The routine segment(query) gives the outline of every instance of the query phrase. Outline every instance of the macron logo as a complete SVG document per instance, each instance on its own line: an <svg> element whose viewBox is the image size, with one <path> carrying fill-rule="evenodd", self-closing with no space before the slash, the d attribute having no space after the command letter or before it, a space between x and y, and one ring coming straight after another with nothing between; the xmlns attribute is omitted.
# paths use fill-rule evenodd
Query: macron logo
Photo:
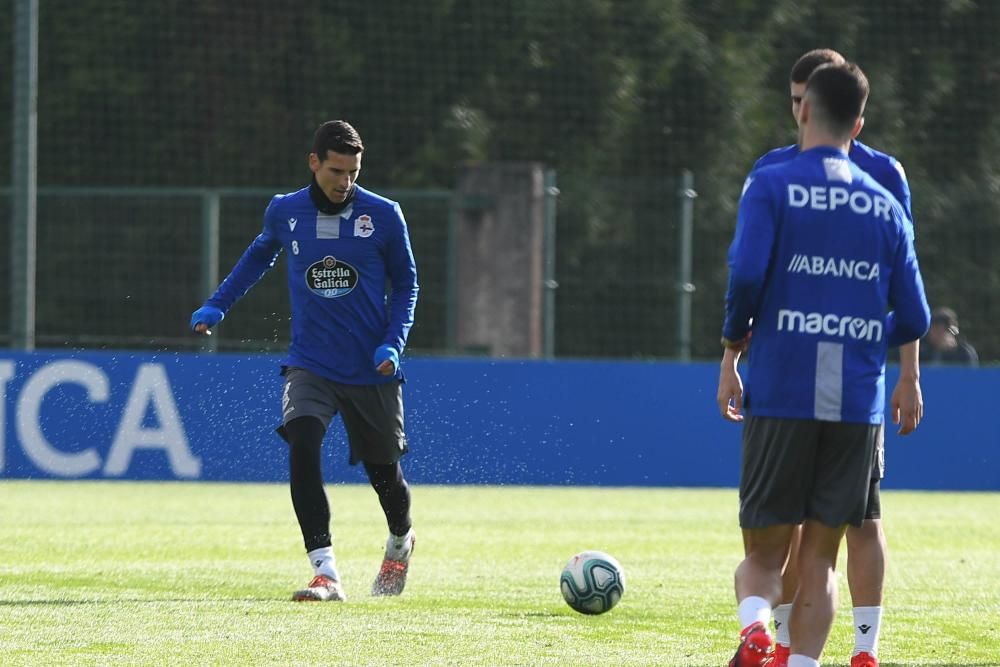
<svg viewBox="0 0 1000 667"><path fill-rule="evenodd" d="M293 232L297 224L297 219L295 218L288 218L288 224L291 232L292 231Z"/></svg>
<svg viewBox="0 0 1000 667"><path fill-rule="evenodd" d="M777 330L810 334L821 334L843 338L850 338L855 340L879 342L882 338L884 325L882 321L874 319L867 320L849 315L843 316L833 314L807 313L785 309L781 309L778 313L778 321Z"/></svg>

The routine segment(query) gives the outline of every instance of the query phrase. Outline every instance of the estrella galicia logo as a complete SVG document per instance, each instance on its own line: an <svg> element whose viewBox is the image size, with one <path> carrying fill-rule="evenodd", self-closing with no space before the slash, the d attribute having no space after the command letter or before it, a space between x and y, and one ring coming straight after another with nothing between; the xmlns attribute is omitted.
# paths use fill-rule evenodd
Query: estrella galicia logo
<svg viewBox="0 0 1000 667"><path fill-rule="evenodd" d="M359 275L354 267L331 256L327 256L308 267L305 276L307 287L316 294L325 298L336 298L341 297L351 292L357 284Z"/></svg>

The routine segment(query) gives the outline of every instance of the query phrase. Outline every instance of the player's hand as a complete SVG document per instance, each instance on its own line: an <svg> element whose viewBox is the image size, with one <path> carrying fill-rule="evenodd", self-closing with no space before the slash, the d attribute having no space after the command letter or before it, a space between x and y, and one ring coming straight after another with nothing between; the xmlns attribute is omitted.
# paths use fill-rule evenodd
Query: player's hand
<svg viewBox="0 0 1000 667"><path fill-rule="evenodd" d="M220 309L213 306L203 306L192 313L190 325L193 332L204 335L211 335L210 328L216 325L224 319L224 313Z"/></svg>
<svg viewBox="0 0 1000 667"><path fill-rule="evenodd" d="M743 422L743 385L736 366L738 357L728 349L724 356L720 371L719 385L717 395L717 403L723 418L731 422Z"/></svg>
<svg viewBox="0 0 1000 667"><path fill-rule="evenodd" d="M391 345L387 344L383 344L376 349L374 356L374 362L377 372L384 376L390 376L394 375L399 365L399 352Z"/></svg>
<svg viewBox="0 0 1000 667"><path fill-rule="evenodd" d="M905 436L911 433L916 429L923 417L923 404L921 387L918 379L910 378L901 376L896 385L891 398L890 407L894 423L899 425L898 433Z"/></svg>

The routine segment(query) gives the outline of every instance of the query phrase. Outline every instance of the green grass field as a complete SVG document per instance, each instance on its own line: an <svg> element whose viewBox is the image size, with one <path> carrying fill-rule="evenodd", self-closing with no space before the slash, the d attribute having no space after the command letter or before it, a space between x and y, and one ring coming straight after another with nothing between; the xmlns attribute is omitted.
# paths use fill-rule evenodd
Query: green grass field
<svg viewBox="0 0 1000 667"><path fill-rule="evenodd" d="M285 485L7 481L0 483L0 662L4 665L243 665L266 664L428 665L725 665L734 649L737 626L731 579L741 555L734 490L711 490L413 486L413 509L418 542L407 590L401 598L373 599L367 593L381 558L385 529L377 501L368 486L329 486L339 564L349 599L343 604L291 603L288 596L310 578ZM885 493L882 498L892 555L880 657L884 666L1000 665L1000 494ZM576 614L562 601L557 580L566 559L587 547L616 555L625 568L628 588L621 604L608 614L592 617ZM842 575L840 608L823 665L846 665L853 642L846 582Z"/></svg>

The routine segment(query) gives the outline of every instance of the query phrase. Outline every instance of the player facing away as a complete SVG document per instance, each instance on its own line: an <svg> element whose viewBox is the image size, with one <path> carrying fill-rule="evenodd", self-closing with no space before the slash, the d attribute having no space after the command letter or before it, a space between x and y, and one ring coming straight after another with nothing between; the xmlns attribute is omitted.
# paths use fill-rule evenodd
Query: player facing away
<svg viewBox="0 0 1000 667"><path fill-rule="evenodd" d="M730 667L769 665L773 659L773 642L767 628L774 604L782 597L782 571L796 526L802 523L798 586L790 614L791 643L788 667L817 667L833 620L836 603L835 567L838 549L847 525L862 525L867 503L872 460L884 417L884 372L887 348L919 339L929 326L929 312L907 217L893 195L847 158L851 143L861 129L869 82L857 66L845 64L819 66L809 77L799 111L799 155L788 161L760 169L747 180L740 203L736 229L729 253L730 271L723 336L724 351L717 396L720 413L729 421L744 421L739 516L746 555L734 574L742 633ZM751 349L745 389L736 364L748 345Z"/></svg>
<svg viewBox="0 0 1000 667"><path fill-rule="evenodd" d="M884 472L884 438L880 436L877 443L864 522L860 527L849 526L846 533L848 582L853 605L855 644L851 661L851 667L878 667L877 653L881 627L883 588L887 559L887 544L881 521L880 482ZM891 409L903 435L912 432L922 418L923 404L916 361L919 356L919 340L900 347L900 376L891 399ZM911 196L904 170L894 157L871 148L856 139L851 142L849 158L895 196L912 226ZM776 638L774 667L786 667L790 644L788 620L798 580L797 554L798 536L796 532L783 578L782 602L773 610ZM825 64L842 64L846 58L832 49L815 49L802 55L793 66L790 76L790 90L792 113L796 120L808 77L818 67ZM794 144L770 151L755 163L751 175L761 168L791 160L799 154L799 146Z"/></svg>
<svg viewBox="0 0 1000 667"><path fill-rule="evenodd" d="M193 331L205 334L273 266L281 250L286 251L292 318L291 342L282 370L285 381L282 402L282 424L277 431L288 442L291 497L314 576L305 588L294 593L293 600L338 601L346 599L332 545L329 504L323 485L320 448L331 419L339 413L347 431L351 465L361 462L382 506L389 528L383 563L372 587L372 595L398 595L403 591L415 540L410 515L410 492L399 462L407 447L404 428L400 358L413 322L418 290L416 269L404 217L398 204L356 185L363 152L362 140L350 123L339 120L324 123L316 131L308 163L314 178L309 186L289 194L275 196L265 210L263 229L215 292L190 318ZM386 282L391 285L387 301Z"/></svg>

